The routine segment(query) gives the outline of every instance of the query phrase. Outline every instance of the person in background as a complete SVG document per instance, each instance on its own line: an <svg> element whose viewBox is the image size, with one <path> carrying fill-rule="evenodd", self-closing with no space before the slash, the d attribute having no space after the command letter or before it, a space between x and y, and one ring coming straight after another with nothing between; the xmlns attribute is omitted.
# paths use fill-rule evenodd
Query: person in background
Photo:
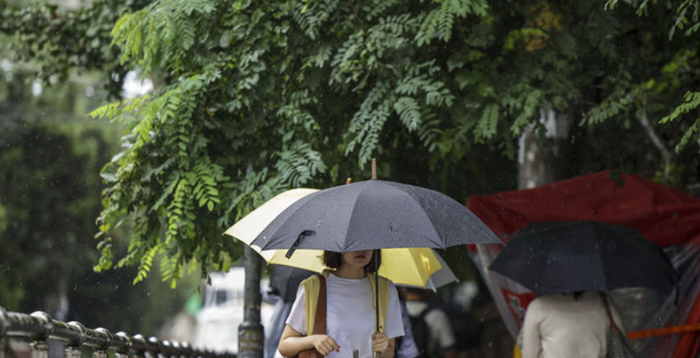
<svg viewBox="0 0 700 358"><path fill-rule="evenodd" d="M409 288L402 288L402 292L406 301L406 306L408 313L417 324L411 324L414 328L413 335L422 357L429 358L456 358L458 354L456 346L456 341L450 321L445 312L438 308L429 306L428 302L426 301L427 291L421 289ZM426 334L417 331L424 321L427 333L427 337L419 337ZM418 340L425 340L423 344Z"/></svg>
<svg viewBox="0 0 700 358"><path fill-rule="evenodd" d="M270 322L269 329L265 333L264 358L282 358L278 351L278 347L281 336L286 325L286 321L288 317L296 297L296 292L300 283L305 279L314 274L313 272L293 267L275 265L271 274L270 283L269 295L275 298L274 310Z"/></svg>
<svg viewBox="0 0 700 358"><path fill-rule="evenodd" d="M285 325L285 322L291 310L292 303L283 301L282 297L276 296L273 314L271 318L269 331L265 332L264 354L264 358L280 358L280 356L277 348ZM271 295L275 295L273 292Z"/></svg>
<svg viewBox="0 0 700 358"><path fill-rule="evenodd" d="M405 333L403 337L397 338L396 345L396 358L416 358L420 356L420 352L414 340L413 336L411 323L409 314L407 312L405 300L401 299L400 301L401 305L401 312L404 330Z"/></svg>
<svg viewBox="0 0 700 358"><path fill-rule="evenodd" d="M578 292L544 296L535 299L528 305L522 329L522 358L549 358L572 357L601 358L606 356L607 345L607 334L610 324L606 307L607 302L614 320L620 330L624 332L619 315L608 298L599 292L589 291Z"/></svg>

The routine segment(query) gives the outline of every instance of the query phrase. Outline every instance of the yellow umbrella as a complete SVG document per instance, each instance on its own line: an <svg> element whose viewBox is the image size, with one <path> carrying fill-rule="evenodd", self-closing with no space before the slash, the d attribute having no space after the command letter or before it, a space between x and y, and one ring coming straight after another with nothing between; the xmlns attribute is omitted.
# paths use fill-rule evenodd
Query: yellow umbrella
<svg viewBox="0 0 700 358"><path fill-rule="evenodd" d="M428 248L393 248L391 249L382 249L382 264L378 273L395 283L422 287L426 286L432 274L443 268L435 252ZM238 239L248 245L255 239L272 220L288 207L301 198L319 190L302 188L290 190L276 196L265 203L232 226L225 233ZM296 250L290 259L285 257L286 250L271 250L261 251L257 246L250 246L257 252L270 264L277 264L301 268L316 272L321 272L326 269L321 259L322 251L318 250Z"/></svg>

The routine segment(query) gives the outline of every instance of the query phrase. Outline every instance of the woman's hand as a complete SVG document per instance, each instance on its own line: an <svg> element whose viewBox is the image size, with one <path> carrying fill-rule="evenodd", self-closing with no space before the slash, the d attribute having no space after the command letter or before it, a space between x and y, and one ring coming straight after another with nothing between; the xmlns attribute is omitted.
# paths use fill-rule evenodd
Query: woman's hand
<svg viewBox="0 0 700 358"><path fill-rule="evenodd" d="M278 349L280 353L285 357L292 357L298 355L302 350L315 349L321 354L325 356L334 351L339 352L340 347L333 338L324 334L305 336L288 325L287 325L284 330L281 337Z"/></svg>
<svg viewBox="0 0 700 358"><path fill-rule="evenodd" d="M389 346L389 341L390 341L388 337L385 333L376 333L372 334L372 350L375 352L379 352L383 354L385 353Z"/></svg>
<svg viewBox="0 0 700 358"><path fill-rule="evenodd" d="M322 334L314 335L308 337L312 339L314 348L320 353L324 356L326 356L333 351L339 352L340 347L333 338L327 335Z"/></svg>

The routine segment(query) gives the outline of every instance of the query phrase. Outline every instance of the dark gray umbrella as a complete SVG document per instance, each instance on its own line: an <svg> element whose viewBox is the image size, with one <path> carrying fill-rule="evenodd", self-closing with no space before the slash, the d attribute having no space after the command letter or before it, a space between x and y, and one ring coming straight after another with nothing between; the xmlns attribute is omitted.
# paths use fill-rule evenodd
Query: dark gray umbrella
<svg viewBox="0 0 700 358"><path fill-rule="evenodd" d="M270 223L251 244L264 250L275 249L290 249L289 255L296 249L316 249L343 252L371 249L424 247L443 248L470 243L502 243L492 231L462 204L441 193L428 189L389 181L369 180L334 187L310 194L299 200L285 210Z"/></svg>
<svg viewBox="0 0 700 358"><path fill-rule="evenodd" d="M632 287L647 287L667 292L673 289L678 281L678 276L668 258L660 247L644 238L634 229L610 224L588 221L574 222L539 222L530 224L518 232L491 264L489 269L515 280L539 296L568 292L592 290L597 291L607 291L619 288Z"/></svg>
<svg viewBox="0 0 700 358"><path fill-rule="evenodd" d="M463 205L443 194L429 189L393 182L373 179L334 187L316 192L301 198L278 215L250 244L263 250L288 249L287 258L297 249L308 249L346 252L371 249L424 247L431 248L443 248L471 243L501 243L494 233ZM379 317L376 313L376 327L379 332ZM379 295L375 295L377 310Z"/></svg>

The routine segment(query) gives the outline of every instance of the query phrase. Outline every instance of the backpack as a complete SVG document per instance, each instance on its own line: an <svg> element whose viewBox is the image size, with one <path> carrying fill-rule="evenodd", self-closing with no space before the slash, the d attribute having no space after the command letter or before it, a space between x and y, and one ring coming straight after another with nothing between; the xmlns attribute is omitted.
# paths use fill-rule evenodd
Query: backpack
<svg viewBox="0 0 700 358"><path fill-rule="evenodd" d="M459 352L479 346L481 339L481 324L473 316L454 305L448 304L431 304L417 316L409 316L414 340L417 348L420 353L418 358L429 358L427 350L429 334L430 330L424 318L430 312L434 309L440 309L445 313L449 320L456 342L456 347ZM432 358L439 358L443 356L442 352L436 352L437 357L429 357ZM396 342L397 350L400 345L401 340L399 338Z"/></svg>
<svg viewBox="0 0 700 358"><path fill-rule="evenodd" d="M425 315L432 309L429 307L424 310L417 316L409 316L411 324L411 329L413 336L414 341L419 352L418 358L428 358L427 350L429 334L429 328L427 324L424 319Z"/></svg>
<svg viewBox="0 0 700 358"><path fill-rule="evenodd" d="M476 318L456 305L450 304L436 304L438 305L433 305L424 311L424 313L431 309L441 309L447 316L450 322L455 338L458 351L462 351L477 347L479 346L481 339L481 324Z"/></svg>

